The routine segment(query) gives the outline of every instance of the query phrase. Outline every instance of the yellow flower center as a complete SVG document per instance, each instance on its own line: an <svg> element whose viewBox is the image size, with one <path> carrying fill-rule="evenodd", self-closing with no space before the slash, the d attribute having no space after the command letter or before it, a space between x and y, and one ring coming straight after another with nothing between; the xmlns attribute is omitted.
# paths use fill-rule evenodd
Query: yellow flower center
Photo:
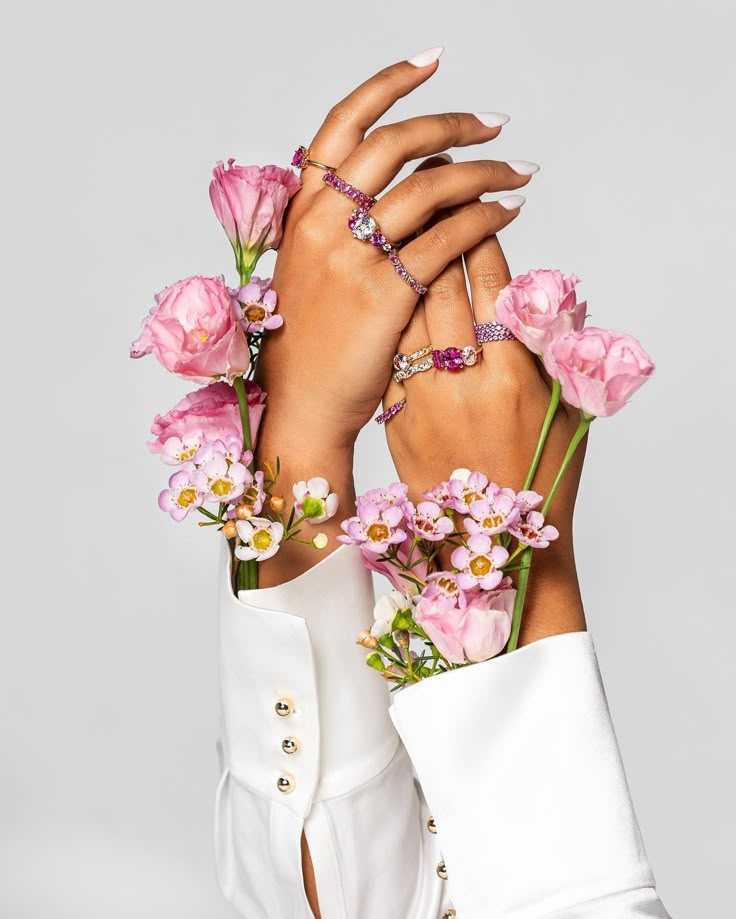
<svg viewBox="0 0 736 919"><path fill-rule="evenodd" d="M182 507L188 507L195 502L197 497L195 489L191 488L182 489L177 498L177 503Z"/></svg>
<svg viewBox="0 0 736 919"><path fill-rule="evenodd" d="M211 487L211 492L219 497L227 496L231 490L231 484L229 480L225 479L217 479L212 482Z"/></svg>
<svg viewBox="0 0 736 919"><path fill-rule="evenodd" d="M469 505L477 500L482 500L484 496L480 493L476 492L466 492L464 496L464 500L467 505Z"/></svg>
<svg viewBox="0 0 736 919"><path fill-rule="evenodd" d="M492 514L485 518L482 523L483 527L488 528L492 528L497 527L502 525L504 519L502 515L498 514Z"/></svg>
<svg viewBox="0 0 736 919"><path fill-rule="evenodd" d="M473 575L477 577L482 577L488 574L492 568L492 562L486 556L477 556L470 563L470 570Z"/></svg>
<svg viewBox="0 0 736 919"><path fill-rule="evenodd" d="M255 549L259 551L264 551L269 548L273 540L271 535L267 529L257 529L254 533L251 539L252 544Z"/></svg>
<svg viewBox="0 0 736 919"><path fill-rule="evenodd" d="M367 535L370 540L376 542L381 542L389 536L389 530L388 526L382 523L372 523L367 530Z"/></svg>
<svg viewBox="0 0 736 919"><path fill-rule="evenodd" d="M184 449L180 452L179 457L180 460L185 461L191 458L197 451L197 446L192 446L192 447Z"/></svg>
<svg viewBox="0 0 736 919"><path fill-rule="evenodd" d="M259 322L266 318L266 310L260 304L254 303L249 303L244 307L243 316L250 322Z"/></svg>
<svg viewBox="0 0 736 919"><path fill-rule="evenodd" d="M203 328L195 328L192 334L202 343L206 343L209 339L208 331Z"/></svg>
<svg viewBox="0 0 736 919"><path fill-rule="evenodd" d="M443 577L437 579L438 588L444 593L450 595L456 594L458 591L458 587L454 579Z"/></svg>

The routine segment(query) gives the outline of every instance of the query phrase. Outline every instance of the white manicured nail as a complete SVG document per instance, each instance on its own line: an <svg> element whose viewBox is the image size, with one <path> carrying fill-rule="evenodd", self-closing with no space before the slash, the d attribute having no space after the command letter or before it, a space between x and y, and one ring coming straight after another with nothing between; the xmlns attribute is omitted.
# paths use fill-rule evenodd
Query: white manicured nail
<svg viewBox="0 0 736 919"><path fill-rule="evenodd" d="M477 112L473 115L486 126L491 128L500 127L509 122L510 116L504 113L492 112L487 112L477 113Z"/></svg>
<svg viewBox="0 0 736 919"><path fill-rule="evenodd" d="M514 160L512 161L507 161L507 165L515 172L520 175L525 176L532 175L539 171L540 167L539 165L529 161Z"/></svg>
<svg viewBox="0 0 736 919"><path fill-rule="evenodd" d="M508 210L514 210L520 208L524 205L526 198L522 195L510 195L503 198L499 199L498 203L504 208Z"/></svg>
<svg viewBox="0 0 736 919"><path fill-rule="evenodd" d="M429 65L438 60L445 50L442 46L427 49L416 54L408 59L408 63L409 63L416 67L424 67Z"/></svg>

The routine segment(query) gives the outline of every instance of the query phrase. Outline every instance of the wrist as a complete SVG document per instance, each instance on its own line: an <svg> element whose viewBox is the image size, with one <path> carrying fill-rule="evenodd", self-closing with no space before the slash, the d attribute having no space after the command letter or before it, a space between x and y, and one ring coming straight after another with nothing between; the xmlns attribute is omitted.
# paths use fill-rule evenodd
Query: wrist
<svg viewBox="0 0 736 919"><path fill-rule="evenodd" d="M576 566L571 544L563 544L553 548L533 551L528 589L521 626L519 647L550 636L569 632L586 630L586 623Z"/></svg>

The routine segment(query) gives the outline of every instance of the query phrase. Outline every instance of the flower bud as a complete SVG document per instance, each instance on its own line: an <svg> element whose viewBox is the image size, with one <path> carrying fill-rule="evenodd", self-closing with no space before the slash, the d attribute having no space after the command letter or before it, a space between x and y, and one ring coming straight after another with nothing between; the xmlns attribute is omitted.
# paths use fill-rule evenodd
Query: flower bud
<svg viewBox="0 0 736 919"><path fill-rule="evenodd" d="M404 629L398 629L393 634L393 638L396 643L401 646L408 648L410 641L410 637L408 631Z"/></svg>
<svg viewBox="0 0 736 919"><path fill-rule="evenodd" d="M385 665L378 652L374 651L366 655L366 664L370 667L382 673L385 669Z"/></svg>
<svg viewBox="0 0 736 919"><path fill-rule="evenodd" d="M279 495L273 495L270 499L270 507L275 513L279 513L283 511L285 506L285 500L283 496Z"/></svg>
<svg viewBox="0 0 736 919"><path fill-rule="evenodd" d="M235 510L235 514L238 520L246 520L253 516L253 512L252 507L246 504L241 503L236 506Z"/></svg>
<svg viewBox="0 0 736 919"><path fill-rule="evenodd" d="M237 530L236 525L234 520L227 520L224 525L222 529L223 535L228 539L234 538L237 534Z"/></svg>
<svg viewBox="0 0 736 919"><path fill-rule="evenodd" d="M377 639L371 634L369 630L364 630L359 633L355 643L370 649L374 649L377 647L378 643Z"/></svg>
<svg viewBox="0 0 736 919"><path fill-rule="evenodd" d="M317 533L312 541L313 546L317 549L321 550L327 547L328 542L328 538L326 534L322 533Z"/></svg>

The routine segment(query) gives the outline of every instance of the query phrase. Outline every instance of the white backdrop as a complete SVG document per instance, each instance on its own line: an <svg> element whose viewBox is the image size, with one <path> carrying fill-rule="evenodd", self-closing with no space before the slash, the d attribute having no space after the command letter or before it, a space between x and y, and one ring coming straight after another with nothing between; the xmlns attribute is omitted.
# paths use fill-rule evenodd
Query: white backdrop
<svg viewBox="0 0 736 919"><path fill-rule="evenodd" d="M622 0L606 6L581 0L513 3L289 4L192 0L41 3L4 5L0 27L2 86L3 477L6 495L1 661L0 914L4 919L221 919L233 915L216 888L210 837L215 780L216 697L213 533L173 524L155 505L166 471L143 447L151 419L188 390L153 361L130 362L126 352L155 291L188 273L232 273L230 248L210 209L206 188L215 159L286 163L297 143L307 143L328 106L376 69L438 43L448 47L437 76L396 109L392 119L430 110L507 111L513 119L487 155L540 162L523 213L502 237L515 273L542 265L579 273L595 322L633 332L654 355L659 372L620 417L595 425L580 503L577 540L586 604L637 809L662 896L675 917L725 915L731 903L734 749L732 658L735 635L730 575L734 557L733 442L733 202L732 5L705 0L695 4ZM380 431L373 425L359 444L359 486L388 482L392 472Z"/></svg>

